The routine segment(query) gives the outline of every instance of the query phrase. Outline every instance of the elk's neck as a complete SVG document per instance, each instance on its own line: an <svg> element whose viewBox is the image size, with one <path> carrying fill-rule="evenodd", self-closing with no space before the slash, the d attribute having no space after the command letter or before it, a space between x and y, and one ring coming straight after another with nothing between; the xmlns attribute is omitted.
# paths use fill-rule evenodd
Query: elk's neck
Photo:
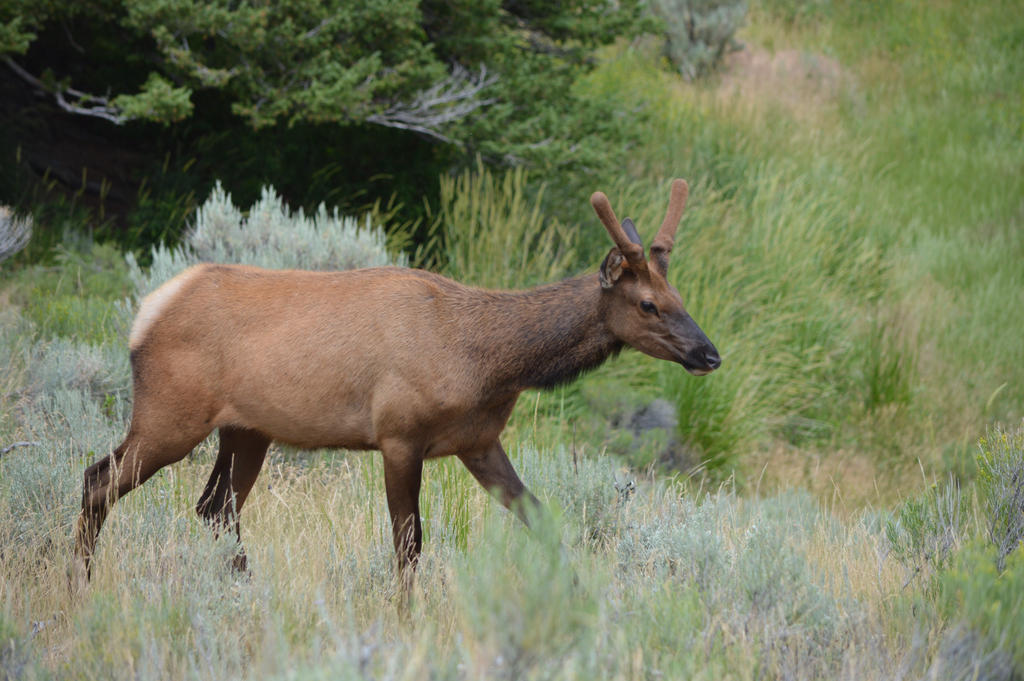
<svg viewBox="0 0 1024 681"><path fill-rule="evenodd" d="M481 304L484 309L475 321L482 344L476 350L488 353L486 364L494 369L493 379L498 386L517 391L527 388L549 388L572 380L584 372L596 367L621 350L623 344L610 333L605 322L601 289L596 274L576 278L520 292L484 292Z"/></svg>

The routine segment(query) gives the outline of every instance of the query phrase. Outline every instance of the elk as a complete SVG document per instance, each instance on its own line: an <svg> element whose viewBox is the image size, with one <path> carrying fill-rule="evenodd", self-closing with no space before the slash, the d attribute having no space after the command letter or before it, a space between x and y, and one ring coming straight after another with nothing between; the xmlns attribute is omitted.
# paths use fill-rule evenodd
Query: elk
<svg viewBox="0 0 1024 681"><path fill-rule="evenodd" d="M128 435L111 455L86 468L81 513L76 529L72 576L87 582L98 534L112 504L164 467L182 459L214 429L219 429L219 453L196 510L216 528L232 528L240 536L239 514L255 482L272 440L304 448L326 447L381 451L398 571L411 573L422 550L419 498L423 461L455 454L482 486L526 521L524 505L538 503L517 475L498 439L523 389L551 387L572 380L629 346L654 357L679 363L692 374L703 375L721 366L717 350L686 311L679 293L666 279L669 257L688 193L686 181L674 180L667 214L645 258L643 244L631 219L619 223L605 194L596 191L590 202L615 244L596 273L519 292L474 289L428 271L391 267L335 272L274 271L245 266L200 264L170 280L143 300L129 336L134 400ZM245 570L245 555L241 548L234 564Z"/></svg>

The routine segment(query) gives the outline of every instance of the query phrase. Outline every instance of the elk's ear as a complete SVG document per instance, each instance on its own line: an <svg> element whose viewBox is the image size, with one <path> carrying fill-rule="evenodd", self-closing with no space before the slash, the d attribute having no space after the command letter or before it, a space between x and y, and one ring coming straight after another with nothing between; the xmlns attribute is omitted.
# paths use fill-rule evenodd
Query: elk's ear
<svg viewBox="0 0 1024 681"><path fill-rule="evenodd" d="M640 237L633 221L627 217L621 224L623 230L631 242L641 247L641 251L642 253L643 243L641 237Z"/></svg>
<svg viewBox="0 0 1024 681"><path fill-rule="evenodd" d="M611 288L623 273L626 263L625 257L618 248L612 248L602 263L599 272L599 280L602 288L607 289Z"/></svg>

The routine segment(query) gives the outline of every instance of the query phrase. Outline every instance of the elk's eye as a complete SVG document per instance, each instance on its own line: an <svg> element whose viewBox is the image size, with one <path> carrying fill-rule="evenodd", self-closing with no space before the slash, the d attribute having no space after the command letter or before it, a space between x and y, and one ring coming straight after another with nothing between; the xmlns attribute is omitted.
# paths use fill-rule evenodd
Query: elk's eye
<svg viewBox="0 0 1024 681"><path fill-rule="evenodd" d="M640 303L640 307L644 312L649 314L658 315L658 309L656 305L652 302L644 300Z"/></svg>

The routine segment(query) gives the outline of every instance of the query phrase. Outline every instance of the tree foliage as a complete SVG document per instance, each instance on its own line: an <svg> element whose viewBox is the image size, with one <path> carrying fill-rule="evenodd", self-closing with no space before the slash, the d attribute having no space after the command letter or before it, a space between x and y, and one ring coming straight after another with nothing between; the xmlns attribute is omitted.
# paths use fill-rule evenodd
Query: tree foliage
<svg viewBox="0 0 1024 681"><path fill-rule="evenodd" d="M262 1L120 0L0 0L0 55L14 72L38 91L48 92L65 111L99 116L115 122L138 120L167 124L203 116L201 95L214 93L229 102L231 112L253 128L300 123L375 124L412 130L441 140L468 143L489 152L513 153L518 144L549 146L556 114L580 68L585 68L590 49L632 29L640 21L638 0L500 1L379 0L355 3L342 0L290 0L278 3Z"/></svg>

